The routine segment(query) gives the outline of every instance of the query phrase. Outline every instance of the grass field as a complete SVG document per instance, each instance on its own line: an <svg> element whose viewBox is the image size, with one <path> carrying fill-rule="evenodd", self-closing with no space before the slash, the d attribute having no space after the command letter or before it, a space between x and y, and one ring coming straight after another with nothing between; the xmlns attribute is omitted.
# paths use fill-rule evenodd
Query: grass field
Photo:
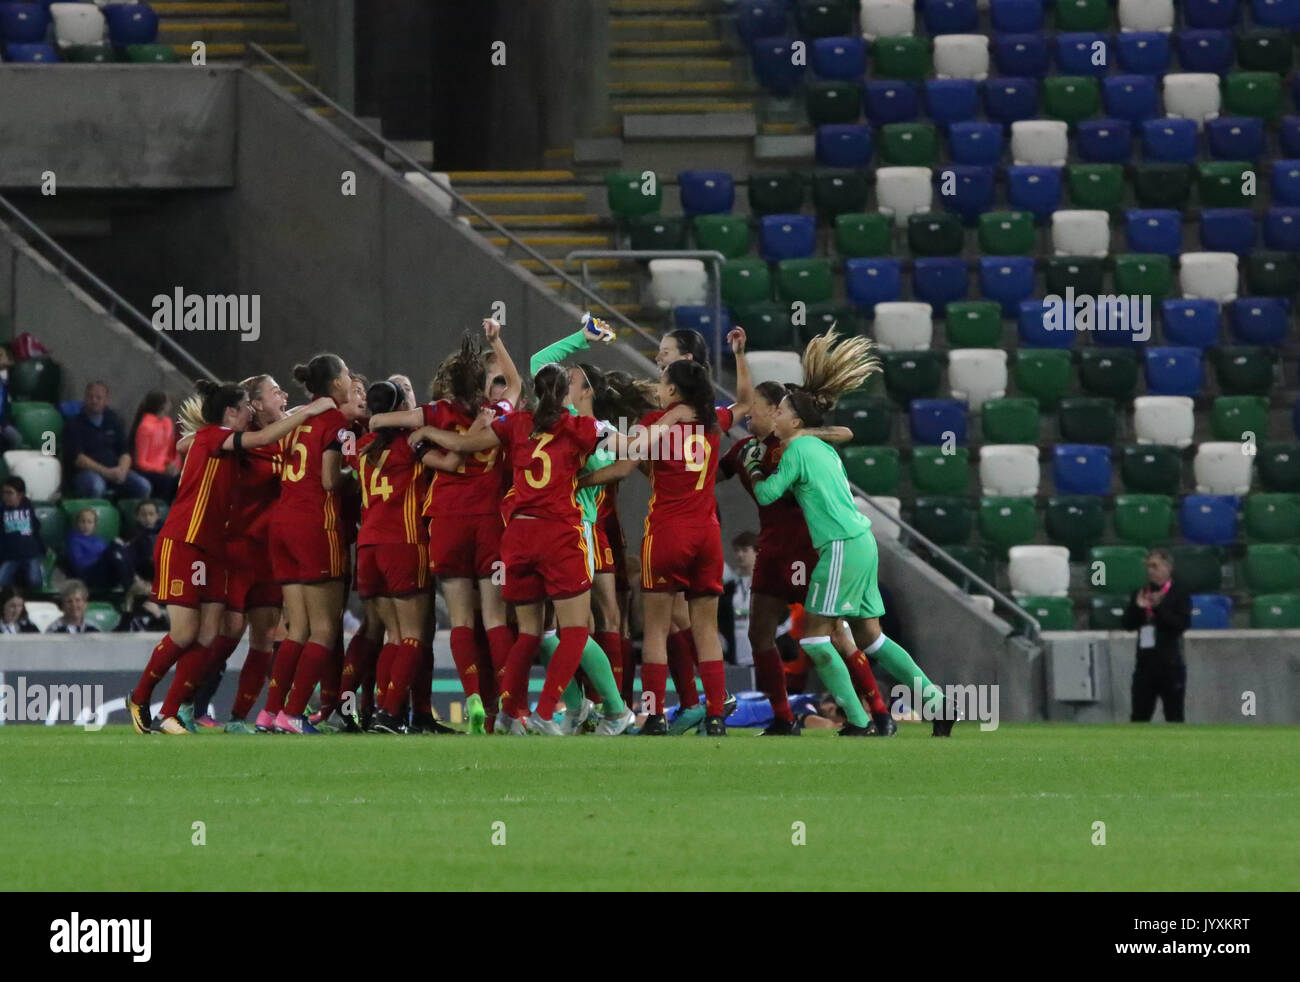
<svg viewBox="0 0 1300 982"><path fill-rule="evenodd" d="M1300 788L1295 731L1266 727L1006 725L991 733L960 725L952 740L933 740L924 726L910 723L892 740L843 740L822 732L795 739L758 738L743 730L721 739L385 737L229 737L213 731L192 739L140 738L121 726L90 734L73 727L6 726L0 732L0 890L82 890L695 889L754 890L1199 890L1296 889L1300 857ZM1106 845L1093 845L1093 822L1105 822ZM505 845L493 845L493 822L505 822ZM192 844L194 822L204 822L206 845ZM805 823L806 845L792 844L795 822Z"/></svg>

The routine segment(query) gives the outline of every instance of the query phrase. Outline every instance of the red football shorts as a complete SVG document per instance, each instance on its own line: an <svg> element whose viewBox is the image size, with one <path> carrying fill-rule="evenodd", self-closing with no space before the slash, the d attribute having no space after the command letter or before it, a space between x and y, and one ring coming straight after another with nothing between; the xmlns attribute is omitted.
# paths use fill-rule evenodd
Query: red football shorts
<svg viewBox="0 0 1300 982"><path fill-rule="evenodd" d="M274 576L267 542L238 538L227 543L226 563L227 567L227 588L226 605L229 610L241 612L259 607L272 607L277 608L282 606L282 591Z"/></svg>
<svg viewBox="0 0 1300 982"><path fill-rule="evenodd" d="M752 580L752 592L778 598L789 604L803 604L806 598L809 579L819 560L819 555L815 550L802 555L777 552L763 548L758 554Z"/></svg>
<svg viewBox="0 0 1300 982"><path fill-rule="evenodd" d="M615 561L613 551L607 536L601 524L598 523L591 527L592 537L588 544L590 551L593 575L601 573L612 575L615 571Z"/></svg>
<svg viewBox="0 0 1300 982"><path fill-rule="evenodd" d="M490 577L494 573L493 565L501 558L503 525L500 513L495 511L491 514L462 516L438 516L429 520L429 568L435 576L446 578L469 578L482 579Z"/></svg>
<svg viewBox="0 0 1300 982"><path fill-rule="evenodd" d="M523 604L538 603L546 599L559 600L576 596L591 589L591 581L588 574L586 537L582 525L569 525L552 519L515 517L505 531L501 543L501 557L505 565L505 581L502 588L502 596L508 603Z"/></svg>
<svg viewBox="0 0 1300 982"><path fill-rule="evenodd" d="M176 539L159 536L156 540L153 554L155 573L151 598L158 603L188 607L195 607L205 603L225 603L227 587L226 563L224 557L215 557L192 545Z"/></svg>
<svg viewBox="0 0 1300 982"><path fill-rule="evenodd" d="M347 546L342 530L327 530L313 526L282 524L274 524L271 528L269 542L274 579L279 583L317 583L348 578L349 567Z"/></svg>
<svg viewBox="0 0 1300 982"><path fill-rule="evenodd" d="M356 587L359 594L363 599L380 596L393 597L405 597L425 591L429 582L429 576L427 548L422 544L384 543L359 547L357 553Z"/></svg>
<svg viewBox="0 0 1300 982"><path fill-rule="evenodd" d="M648 531L643 539L641 556L642 570L641 586L644 591L686 592L688 598L723 594L722 578L724 566L720 529L717 525Z"/></svg>

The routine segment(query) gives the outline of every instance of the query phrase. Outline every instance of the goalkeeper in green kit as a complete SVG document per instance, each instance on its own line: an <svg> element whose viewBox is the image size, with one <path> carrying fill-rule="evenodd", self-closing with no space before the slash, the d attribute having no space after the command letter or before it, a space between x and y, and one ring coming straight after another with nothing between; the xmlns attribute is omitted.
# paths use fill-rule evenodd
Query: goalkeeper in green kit
<svg viewBox="0 0 1300 982"><path fill-rule="evenodd" d="M848 718L840 736L866 736L870 730L868 717L855 693L848 672L831 641L835 620L846 620L861 651L876 659L898 682L920 691L936 736L949 736L957 716L953 708L945 703L943 692L922 672L905 649L882 633L878 620L885 611L877 583L878 552L870 521L856 507L840 456L831 446L805 431L825 425L825 418L841 394L858 388L881 367L868 338L840 338L833 330L810 340L802 356L804 384L789 385L774 419L774 433L783 445L777 472L764 479L759 468L763 447L757 443L744 459L759 504L768 505L790 491L802 509L819 561L808 583L805 637L799 642L816 666L818 674Z"/></svg>

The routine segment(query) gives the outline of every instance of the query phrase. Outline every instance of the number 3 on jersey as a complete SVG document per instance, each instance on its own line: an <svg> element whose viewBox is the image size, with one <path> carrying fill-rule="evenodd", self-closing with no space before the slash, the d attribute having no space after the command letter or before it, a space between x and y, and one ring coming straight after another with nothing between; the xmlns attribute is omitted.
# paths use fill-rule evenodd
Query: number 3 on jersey
<svg viewBox="0 0 1300 982"><path fill-rule="evenodd" d="M538 443L531 456L542 461L542 469L540 478L535 478L531 466L524 472L528 485L535 489L542 489L549 484L552 473L552 462L549 454L544 449L554 438L553 434L541 434Z"/></svg>

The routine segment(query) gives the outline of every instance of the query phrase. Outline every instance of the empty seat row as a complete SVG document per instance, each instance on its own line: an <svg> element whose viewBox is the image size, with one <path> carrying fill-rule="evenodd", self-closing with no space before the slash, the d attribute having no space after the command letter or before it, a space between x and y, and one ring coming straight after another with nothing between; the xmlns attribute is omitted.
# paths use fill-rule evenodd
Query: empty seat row
<svg viewBox="0 0 1300 982"><path fill-rule="evenodd" d="M1250 600L1249 625L1255 629L1279 630L1300 628L1300 591L1257 595ZM1017 597L1017 603L1040 623L1042 630L1076 630L1074 604L1068 597L1034 596ZM1191 630L1225 630L1232 627L1234 605L1231 597L1213 593L1192 593L1191 598ZM1089 598L1087 628L1097 630L1122 630L1122 616L1129 598L1128 594L1099 594ZM1181 582L1183 567L1180 563L1178 567Z"/></svg>
<svg viewBox="0 0 1300 982"><path fill-rule="evenodd" d="M90 3L63 2L50 4L27 2L0 2L0 37L8 44L40 44L46 41L52 23L54 38L60 47L99 45L106 41L120 47L138 44L153 44L157 39L158 17L148 3L113 3L97 6Z"/></svg>

